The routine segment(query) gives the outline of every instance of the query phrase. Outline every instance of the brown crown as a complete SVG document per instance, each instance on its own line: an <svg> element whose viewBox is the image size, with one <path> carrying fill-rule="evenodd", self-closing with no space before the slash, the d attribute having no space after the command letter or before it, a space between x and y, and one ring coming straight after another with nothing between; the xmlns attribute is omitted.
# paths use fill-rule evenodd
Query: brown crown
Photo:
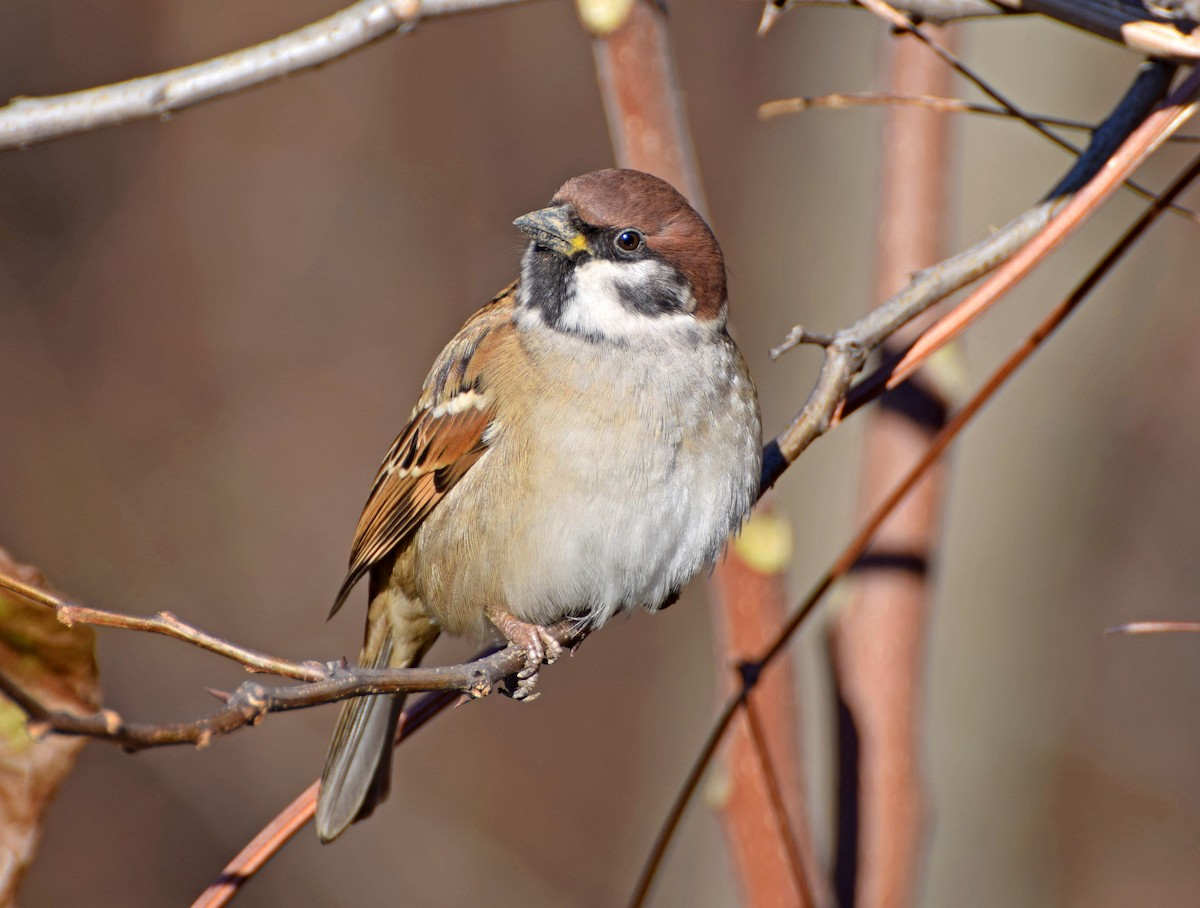
<svg viewBox="0 0 1200 908"><path fill-rule="evenodd" d="M584 222L597 227L634 227L645 235L648 247L688 279L696 302L697 318L715 318L723 312L726 299L726 276L723 256L715 237L705 221L676 189L661 179L640 171L625 169L605 169L579 176L567 181L554 196L553 203L570 203Z"/></svg>

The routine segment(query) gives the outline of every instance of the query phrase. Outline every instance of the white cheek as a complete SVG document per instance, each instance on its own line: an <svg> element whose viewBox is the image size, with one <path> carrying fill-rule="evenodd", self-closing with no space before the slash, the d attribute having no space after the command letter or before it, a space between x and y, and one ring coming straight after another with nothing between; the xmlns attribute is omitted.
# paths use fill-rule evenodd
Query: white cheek
<svg viewBox="0 0 1200 908"><path fill-rule="evenodd" d="M592 258L575 270L573 291L562 312L561 325L566 329L582 333L629 341L646 338L660 338L672 329L690 330L696 323L689 312L695 305L687 290L682 288L681 312L658 315L646 315L636 311L623 302L618 284L668 281L672 278L666 266L652 260L629 263L621 263Z"/></svg>

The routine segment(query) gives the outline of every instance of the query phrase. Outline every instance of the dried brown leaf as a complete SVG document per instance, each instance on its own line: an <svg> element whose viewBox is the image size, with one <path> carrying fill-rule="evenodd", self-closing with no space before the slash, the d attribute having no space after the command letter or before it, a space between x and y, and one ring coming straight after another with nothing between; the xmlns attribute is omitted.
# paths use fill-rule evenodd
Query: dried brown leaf
<svg viewBox="0 0 1200 908"><path fill-rule="evenodd" d="M0 695L0 906L14 905L17 888L36 851L44 811L70 769L85 740L54 735L31 735L23 709L6 697ZM67 627L58 621L53 610L0 591L0 674L45 708L91 713L99 706L99 691L94 653L94 633L86 626ZM36 569L16 562L0 547L0 569L29 583L46 589L45 580Z"/></svg>

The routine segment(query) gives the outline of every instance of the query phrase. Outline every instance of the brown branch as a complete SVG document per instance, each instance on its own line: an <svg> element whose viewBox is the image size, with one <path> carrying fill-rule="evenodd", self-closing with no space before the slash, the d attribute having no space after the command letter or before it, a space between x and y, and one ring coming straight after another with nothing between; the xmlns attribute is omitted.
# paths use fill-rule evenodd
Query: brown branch
<svg viewBox="0 0 1200 908"><path fill-rule="evenodd" d="M650 0L633 0L625 19L615 26L603 30L583 17L593 32L593 55L616 165L651 172L678 188L702 214L706 206L696 156L687 121L663 8ZM581 10L593 5L583 0Z"/></svg>
<svg viewBox="0 0 1200 908"><path fill-rule="evenodd" d="M1002 107L975 103L956 98L926 95L907 95L872 92L834 93L817 96L784 98L762 103L758 109L758 117L765 121L780 116L812 110L843 110L858 107L913 107L941 113L959 113L1006 119L1016 119L1012 113ZM1095 123L1041 114L1026 114L1030 119L1043 125L1092 133L1097 127ZM1173 143L1186 144L1200 143L1200 135L1174 135L1168 140Z"/></svg>
<svg viewBox="0 0 1200 908"><path fill-rule="evenodd" d="M743 709L749 734L767 792L771 815L775 823L778 837L783 844L798 904L806 907L816 904L809 880L809 872L796 834L793 830L788 808L785 802L780 779L771 759L768 737L755 705L755 698L753 694L743 701Z"/></svg>
<svg viewBox="0 0 1200 908"><path fill-rule="evenodd" d="M319 779L309 786L257 834L225 867L218 878L205 889L193 904L191 908L219 908L229 903L246 883L301 829L313 818L319 789ZM436 692L428 694L403 712L394 743L398 745L460 698L451 693Z"/></svg>
<svg viewBox="0 0 1200 908"><path fill-rule="evenodd" d="M1196 157L1154 204L1123 235L1063 302L1057 306L987 379L931 441L930 446L899 483L895 485L791 615L757 661L743 665L743 687L727 700L670 808L636 884L630 903L631 908L643 905L675 831L700 781L720 746L734 715L765 667L776 658L838 580L848 572L866 550L881 525L992 398L1065 321L1181 192L1200 176L1200 156Z"/></svg>
<svg viewBox="0 0 1200 908"><path fill-rule="evenodd" d="M76 623L157 633L183 641L238 662L248 670L308 681L326 680L330 677L329 667L321 663L312 662L298 663L239 646L203 631L181 620L172 613L164 611L150 618L134 616L93 608L65 600L47 591L26 583L0 569L0 587L39 604L53 608L60 622L69 627Z"/></svg>
<svg viewBox="0 0 1200 908"><path fill-rule="evenodd" d="M58 138L138 120L163 116L331 62L385 37L413 29L419 20L516 3L523 0L360 0L340 12L283 36L199 63L126 81L55 96L14 98L0 110L0 149L21 148Z"/></svg>
<svg viewBox="0 0 1200 908"><path fill-rule="evenodd" d="M728 778L720 804L720 818L746 906L791 904L803 898L807 904L830 905L831 891L813 842L805 792L801 742L800 698L792 665L783 661L758 683L751 697L762 722L764 755L746 722L734 725L723 761ZM713 602L713 640L719 666L740 665L762 650L788 612L786 574L791 558L791 527L787 520L763 504L756 510L713 575L710 591ZM720 703L742 684L739 675L726 671L720 673ZM775 828L763 823L762 817L776 815ZM764 756L773 777L764 776Z"/></svg>
<svg viewBox="0 0 1200 908"><path fill-rule="evenodd" d="M641 908L644 904L659 868L684 812L717 751L732 720L749 690L744 684L742 690L728 700L719 714L669 811L651 848L628 904L630 908Z"/></svg>

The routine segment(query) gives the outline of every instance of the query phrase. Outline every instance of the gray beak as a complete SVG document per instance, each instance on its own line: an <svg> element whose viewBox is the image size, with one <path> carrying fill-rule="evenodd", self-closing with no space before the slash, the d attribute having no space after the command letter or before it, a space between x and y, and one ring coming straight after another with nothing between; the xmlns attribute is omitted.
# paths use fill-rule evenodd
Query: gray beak
<svg viewBox="0 0 1200 908"><path fill-rule="evenodd" d="M555 206L531 212L516 219L513 223L523 233L540 246L550 249L570 258L588 249L586 238L572 224L567 206Z"/></svg>

